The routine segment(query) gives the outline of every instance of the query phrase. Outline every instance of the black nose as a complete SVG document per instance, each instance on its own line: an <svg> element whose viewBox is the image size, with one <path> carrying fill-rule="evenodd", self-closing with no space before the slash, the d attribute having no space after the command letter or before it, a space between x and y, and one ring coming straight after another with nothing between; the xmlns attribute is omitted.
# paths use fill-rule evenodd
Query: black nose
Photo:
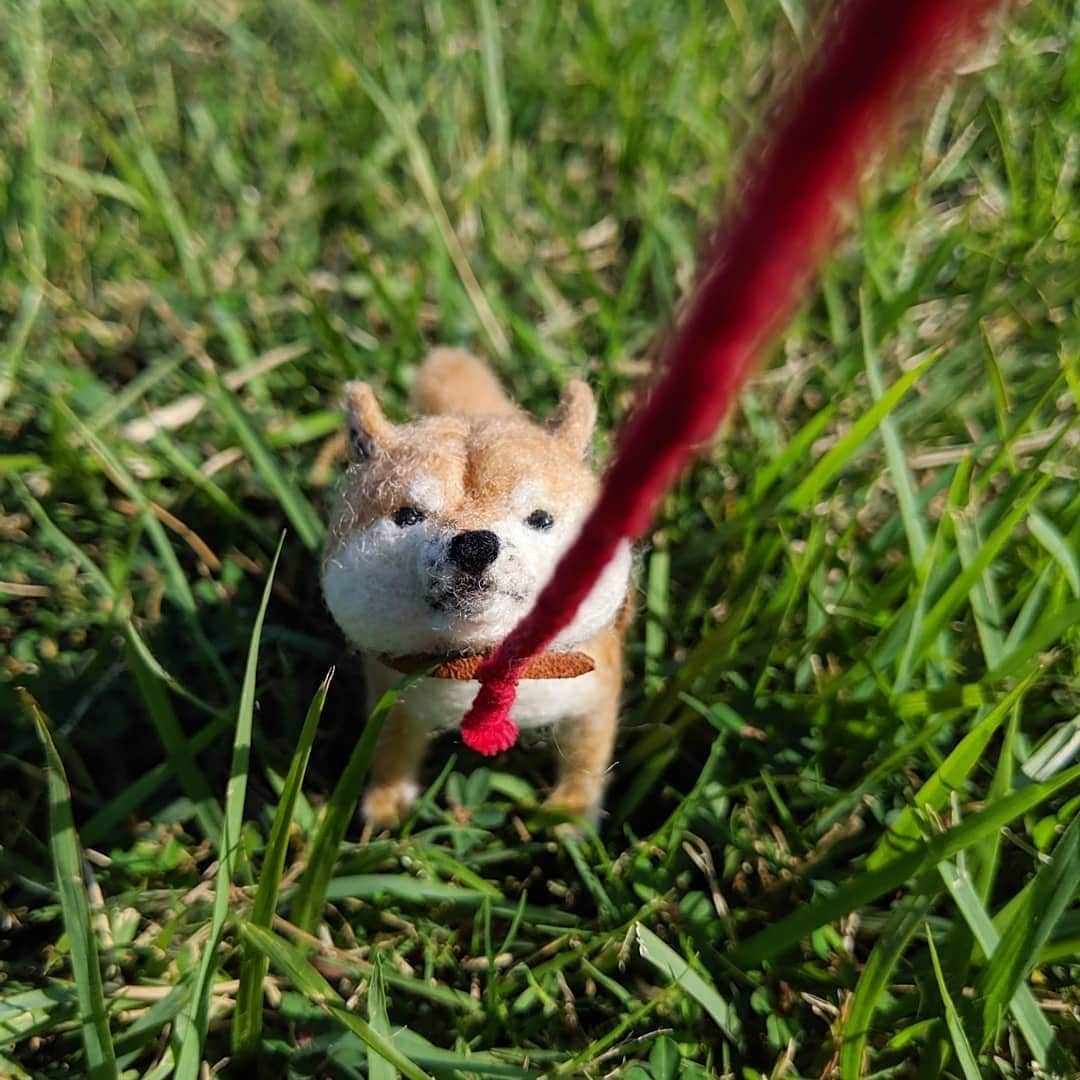
<svg viewBox="0 0 1080 1080"><path fill-rule="evenodd" d="M450 543L449 551L450 559L460 570L473 574L478 574L495 561L499 553L499 540L494 532L487 530L471 530L458 533Z"/></svg>

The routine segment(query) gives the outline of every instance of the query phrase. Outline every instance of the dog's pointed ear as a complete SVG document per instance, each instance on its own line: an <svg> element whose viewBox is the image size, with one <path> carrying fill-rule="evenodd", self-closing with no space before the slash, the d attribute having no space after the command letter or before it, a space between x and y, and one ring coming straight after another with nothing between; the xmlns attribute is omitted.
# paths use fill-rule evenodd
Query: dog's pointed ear
<svg viewBox="0 0 1080 1080"><path fill-rule="evenodd" d="M345 402L348 421L350 458L355 463L365 462L394 439L394 427L385 417L371 388L367 383L355 381L345 385Z"/></svg>
<svg viewBox="0 0 1080 1080"><path fill-rule="evenodd" d="M589 386L581 380L571 380L563 389L559 404L550 421L550 427L553 434L579 457L585 457L590 449L596 420L597 409L593 393Z"/></svg>

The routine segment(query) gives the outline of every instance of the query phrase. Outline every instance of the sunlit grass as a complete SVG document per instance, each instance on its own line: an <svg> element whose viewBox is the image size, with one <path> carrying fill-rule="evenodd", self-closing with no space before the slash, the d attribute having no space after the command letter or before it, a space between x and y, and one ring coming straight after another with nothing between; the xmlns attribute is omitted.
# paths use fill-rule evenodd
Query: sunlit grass
<svg viewBox="0 0 1080 1080"><path fill-rule="evenodd" d="M52 4L15 0L0 49L0 407L0 702L5 718L0 797L0 1075L191 1076L257 1066L270 1076L861 1076L1075 1076L1080 1058L1080 771L1080 462L1080 188L1080 23L1065 0L1027 6L899 138L893 165L868 181L847 240L747 394L724 438L673 491L641 559L639 618L631 637L622 737L599 833L563 833L541 812L551 755L529 747L487 764L446 738L431 755L425 796L398 834L363 839L354 813L378 721L365 730L362 679L318 595L318 558L344 380L370 379L392 415L402 416L414 367L429 344L463 342L490 357L521 402L544 414L565 378L583 373L597 389L606 432L620 421L691 279L700 237L773 88L795 63L808 22L800 2L719 5L450 3L407 6Z"/></svg>

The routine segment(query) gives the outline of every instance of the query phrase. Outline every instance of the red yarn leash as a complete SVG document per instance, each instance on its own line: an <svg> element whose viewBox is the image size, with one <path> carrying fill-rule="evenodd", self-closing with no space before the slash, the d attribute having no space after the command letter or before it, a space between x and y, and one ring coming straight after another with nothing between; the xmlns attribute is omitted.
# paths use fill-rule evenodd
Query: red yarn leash
<svg viewBox="0 0 1080 1080"><path fill-rule="evenodd" d="M647 529L662 495L733 405L761 349L797 301L809 275L838 232L842 207L851 201L868 155L885 140L905 96L921 89L940 72L956 46L974 34L999 0L848 0L832 21L821 54L780 109L778 128L751 159L744 189L729 211L707 255L709 263L667 352L666 373L625 429L598 502L535 605L478 672L482 686L461 727L465 744L487 755L512 747L518 731L509 714L516 696L516 681L528 657L545 648L572 619L623 539L638 539Z"/></svg>

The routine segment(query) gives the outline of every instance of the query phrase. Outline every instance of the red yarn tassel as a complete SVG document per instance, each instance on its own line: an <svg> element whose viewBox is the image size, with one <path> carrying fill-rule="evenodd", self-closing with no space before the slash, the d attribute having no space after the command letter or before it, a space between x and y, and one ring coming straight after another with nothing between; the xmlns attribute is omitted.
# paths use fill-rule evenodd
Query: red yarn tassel
<svg viewBox="0 0 1080 1080"><path fill-rule="evenodd" d="M465 744L491 755L513 745L518 731L509 716L516 696L516 679L525 660L547 646L574 616L623 539L637 539L646 531L661 497L687 463L697 445L709 438L735 401L764 345L798 300L809 275L838 233L842 209L855 194L860 169L886 137L904 98L927 86L942 70L956 46L976 32L1000 0L851 0L841 5L819 57L781 108L778 128L753 156L741 197L734 202L710 249L708 265L668 350L665 375L627 426L606 476L599 501L530 612L477 672L482 686L461 726Z"/></svg>

